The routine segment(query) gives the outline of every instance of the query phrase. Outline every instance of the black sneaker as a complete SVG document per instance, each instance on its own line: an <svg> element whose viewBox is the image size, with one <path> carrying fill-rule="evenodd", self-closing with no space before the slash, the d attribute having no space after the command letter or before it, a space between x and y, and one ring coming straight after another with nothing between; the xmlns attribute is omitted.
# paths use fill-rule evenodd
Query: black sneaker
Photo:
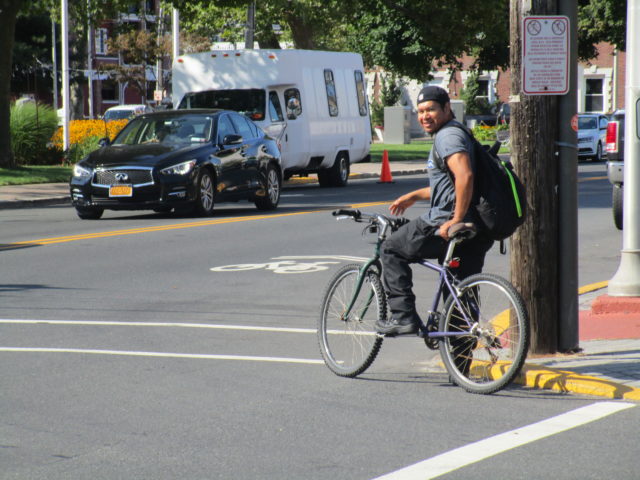
<svg viewBox="0 0 640 480"><path fill-rule="evenodd" d="M410 320L398 320L392 318L390 321L384 322L376 321L376 329L378 333L383 334L388 337L392 337L402 335L416 334L418 331L418 327L416 323Z"/></svg>

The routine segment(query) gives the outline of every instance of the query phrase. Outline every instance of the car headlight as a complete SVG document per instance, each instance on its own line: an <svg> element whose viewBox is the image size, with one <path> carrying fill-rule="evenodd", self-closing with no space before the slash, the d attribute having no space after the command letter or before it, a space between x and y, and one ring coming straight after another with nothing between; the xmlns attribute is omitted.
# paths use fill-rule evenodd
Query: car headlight
<svg viewBox="0 0 640 480"><path fill-rule="evenodd" d="M72 173L74 177L88 177L92 175L92 173L90 169L81 166L77 164L75 165L74 165Z"/></svg>
<svg viewBox="0 0 640 480"><path fill-rule="evenodd" d="M579 139L579 142L582 143L589 143L593 141L593 137L589 137L591 136L587 137L583 137Z"/></svg>
<svg viewBox="0 0 640 480"><path fill-rule="evenodd" d="M165 168L160 170L160 173L164 175L185 175L191 172L196 164L196 160L190 160L173 166Z"/></svg>

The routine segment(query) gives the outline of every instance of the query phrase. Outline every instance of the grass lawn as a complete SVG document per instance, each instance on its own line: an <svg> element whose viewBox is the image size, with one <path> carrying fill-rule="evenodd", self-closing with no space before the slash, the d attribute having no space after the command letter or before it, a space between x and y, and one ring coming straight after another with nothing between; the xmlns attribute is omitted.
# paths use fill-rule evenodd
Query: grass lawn
<svg viewBox="0 0 640 480"><path fill-rule="evenodd" d="M383 151L386 149L388 153L389 161L422 160L426 161L433 144L432 140L415 140L408 144L393 144L375 143L371 145L371 162L381 162ZM501 147L499 153L509 153L509 147ZM492 145L494 141L481 141L480 143L488 145Z"/></svg>
<svg viewBox="0 0 640 480"><path fill-rule="evenodd" d="M15 169L0 168L0 186L7 185L19 185L23 184L68 182L71 175L72 166L23 166Z"/></svg>
<svg viewBox="0 0 640 480"><path fill-rule="evenodd" d="M409 144L393 144L375 143L371 145L371 162L381 162L382 160L383 151L387 149L389 161L401 161L422 159L426 161L432 146L432 141L415 141Z"/></svg>

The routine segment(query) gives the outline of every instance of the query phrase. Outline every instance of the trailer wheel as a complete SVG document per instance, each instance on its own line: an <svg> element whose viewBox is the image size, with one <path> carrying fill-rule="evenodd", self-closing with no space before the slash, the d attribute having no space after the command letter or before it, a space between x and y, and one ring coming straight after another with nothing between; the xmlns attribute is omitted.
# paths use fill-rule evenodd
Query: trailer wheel
<svg viewBox="0 0 640 480"><path fill-rule="evenodd" d="M346 153L340 151L332 167L318 171L318 180L321 187L343 187L347 185L349 176L350 166L348 157Z"/></svg>

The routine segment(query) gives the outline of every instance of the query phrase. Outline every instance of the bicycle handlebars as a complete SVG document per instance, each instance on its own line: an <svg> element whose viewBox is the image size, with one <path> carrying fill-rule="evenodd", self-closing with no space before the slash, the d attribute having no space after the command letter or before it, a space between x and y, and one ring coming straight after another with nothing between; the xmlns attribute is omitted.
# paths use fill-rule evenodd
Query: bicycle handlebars
<svg viewBox="0 0 640 480"><path fill-rule="evenodd" d="M381 214L368 214L356 209L340 209L332 212L332 216L339 217L336 219L347 218L353 218L353 221L360 222L365 219L372 223L379 224L386 230L384 227L390 228L393 232L411 220L403 217L391 218ZM460 240L469 239L475 236L477 232L477 228L475 224L471 223L456 223L450 227L449 232L451 240Z"/></svg>

